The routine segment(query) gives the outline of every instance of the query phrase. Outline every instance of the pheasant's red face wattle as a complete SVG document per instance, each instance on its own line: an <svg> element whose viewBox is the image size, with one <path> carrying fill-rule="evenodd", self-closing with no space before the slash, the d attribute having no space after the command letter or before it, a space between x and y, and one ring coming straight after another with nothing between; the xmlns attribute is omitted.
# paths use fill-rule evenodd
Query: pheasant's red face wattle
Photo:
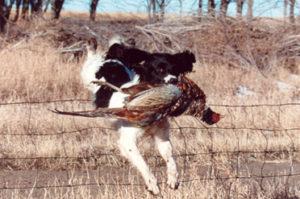
<svg viewBox="0 0 300 199"><path fill-rule="evenodd" d="M212 118L211 118L213 123L217 123L221 118L221 115L216 113L214 113L212 114Z"/></svg>

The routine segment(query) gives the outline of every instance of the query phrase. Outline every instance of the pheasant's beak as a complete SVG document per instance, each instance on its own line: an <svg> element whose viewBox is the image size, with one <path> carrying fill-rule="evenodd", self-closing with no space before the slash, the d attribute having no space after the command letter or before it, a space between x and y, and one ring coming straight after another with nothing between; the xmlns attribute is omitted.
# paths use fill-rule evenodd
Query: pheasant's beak
<svg viewBox="0 0 300 199"><path fill-rule="evenodd" d="M220 113L220 117L219 115L220 119L221 119L225 117L225 115L221 115Z"/></svg>

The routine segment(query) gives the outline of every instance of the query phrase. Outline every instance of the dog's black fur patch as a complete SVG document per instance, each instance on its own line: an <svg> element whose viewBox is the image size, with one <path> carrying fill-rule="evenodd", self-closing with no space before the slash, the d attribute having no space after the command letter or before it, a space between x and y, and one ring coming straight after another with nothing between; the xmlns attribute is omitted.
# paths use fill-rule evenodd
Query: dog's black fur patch
<svg viewBox="0 0 300 199"><path fill-rule="evenodd" d="M95 75L97 79L104 77L106 81L118 87L120 87L131 80L130 76L123 66L125 66L133 73L137 73L140 77L139 82L147 82L153 84L164 83L164 78L169 75L179 76L180 74L184 74L193 70L193 63L195 63L195 57L192 52L186 51L179 53L174 54L164 53L150 53L133 47L129 47L122 44L113 44L109 49L105 58L107 60ZM98 107L107 107L111 96L114 91L110 89L109 90L101 88L96 92L94 104ZM108 60L117 60L120 62L112 61Z"/></svg>

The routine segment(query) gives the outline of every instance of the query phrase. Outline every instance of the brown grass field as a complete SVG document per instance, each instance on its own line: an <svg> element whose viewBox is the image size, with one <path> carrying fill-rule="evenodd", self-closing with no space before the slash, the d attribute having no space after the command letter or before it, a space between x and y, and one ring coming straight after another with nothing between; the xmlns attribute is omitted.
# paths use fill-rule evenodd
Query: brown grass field
<svg viewBox="0 0 300 199"><path fill-rule="evenodd" d="M128 39L135 38L136 46L152 52L176 52L188 49L195 53L197 61L194 67L194 72L188 75L206 92L208 102L216 111L226 115L218 125L208 127L192 117L171 118L171 138L181 177L179 189L175 191L166 186L165 164L155 150L150 138L145 138L138 144L144 156L158 178L161 194L158 198L300 198L300 192L300 86L300 27L299 22L292 26L277 19L256 19L250 22L240 21L230 18L225 21L205 18L200 22L192 18L177 18L171 16L162 24L147 24L146 16L119 14L99 15L96 22L92 23L88 21L87 13L72 13L64 12L59 22L55 22L44 19L35 19L10 25L7 34L0 35L0 65L1 69L0 98L0 198L137 198L155 198L145 190L144 183L137 171L121 157L116 146L117 132L107 119L91 119L57 115L51 113L49 109L83 110L92 108L92 96L81 84L80 71L86 56L84 50L77 53L68 50L82 47L85 40L94 35L103 49L107 47L108 39L115 34L119 34ZM243 94L242 86L253 92Z"/></svg>

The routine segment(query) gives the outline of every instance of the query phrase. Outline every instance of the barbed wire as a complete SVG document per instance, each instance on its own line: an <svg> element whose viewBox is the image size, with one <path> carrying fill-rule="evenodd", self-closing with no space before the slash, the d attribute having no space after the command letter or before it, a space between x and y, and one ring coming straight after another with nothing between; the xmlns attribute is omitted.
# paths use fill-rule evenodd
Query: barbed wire
<svg viewBox="0 0 300 199"><path fill-rule="evenodd" d="M270 178L296 177L300 176L300 173L294 173L295 154L300 153L300 149L297 149L289 133L293 131L300 131L300 127L284 128L267 128L245 127L237 127L233 126L223 127L215 126L211 127L201 126L203 127L181 126L175 121L177 127L171 127L170 130L180 131L181 134L185 134L183 130L199 130L203 131L218 130L223 130L225 131L230 130L234 132L247 130L250 131L257 131L261 133L265 139L265 146L263 150L241 150L238 142L237 150L213 150L214 148L213 136L210 134L211 145L207 151L195 153L187 153L187 152L173 155L177 158L185 157L184 164L184 175L185 173L186 157L206 155L210 155L211 169L218 163L215 163L214 158L219 155L233 155L237 157L236 165L231 165L236 168L236 174L229 176L214 176L210 171L208 176L191 179L184 179L179 182L182 183L187 183L195 181L229 180L248 179L261 179L261 184L263 179ZM84 183L72 184L50 185L19 186L13 185L8 186L5 183L0 189L1 190L24 190L63 188L71 188L87 186L145 186L145 183L100 183ZM272 153L282 154L289 153L289 162L290 164L289 173L281 174L270 174L266 175L263 173L266 163L267 155ZM243 175L239 175L239 158L241 154L261 154L264 156L262 162L260 175L253 174ZM112 153L98 153L93 155L81 156L59 156L45 157L41 156L31 157L0 157L2 164L6 161L21 161L67 159L84 160L95 159L107 156L121 156L120 154ZM75 134L87 131L90 133L96 133L100 131L92 131L99 129L117 131L117 128L101 126L92 126L94 127L89 127L66 131L60 131L52 133L1 133L0 136L55 136L67 134ZM285 149L275 150L269 149L269 141L264 132L286 132L287 136L290 138L291 146ZM210 106L230 108L244 108L267 107L278 107L279 114L278 116L280 122L281 107L286 106L300 106L300 103L280 103L278 104L252 104L246 105L214 104L210 104ZM66 103L69 102L92 102L88 99L65 99L61 100L36 101L22 102L14 102L0 103L0 106L31 105L36 104ZM145 158L158 158L162 159L159 155L145 154ZM161 184L164 182L160 182L157 184Z"/></svg>
<svg viewBox="0 0 300 199"><path fill-rule="evenodd" d="M63 188L70 188L88 186L143 186L144 188L145 184L143 183L79 183L77 184L72 184L52 185L45 185L25 186L9 186L11 187L6 186L0 187L0 190L12 190L41 189ZM242 176L228 176L208 177L204 177L191 179L181 180L178 182L183 183L188 183L198 181L206 181L223 180L227 180L236 179L234 180L241 179L251 179L255 178L257 179L272 178L293 177L295 177L300 176L300 173L297 173L293 174L286 174L270 175L266 175L258 176L260 175ZM160 182L156 183L159 185L163 184L165 182Z"/></svg>
<svg viewBox="0 0 300 199"><path fill-rule="evenodd" d="M45 104L58 103L75 102L92 102L92 100L88 99L56 99L58 100L54 100L38 101L27 101L11 102L4 102L0 103L0 106L4 106L19 105L41 104Z"/></svg>
<svg viewBox="0 0 300 199"><path fill-rule="evenodd" d="M41 104L61 103L72 102L92 102L92 100L90 99L58 99L54 100L38 101L28 101L10 102L4 102L0 103L0 106L20 105ZM247 108L247 107L251 108L252 107L262 107L266 106L269 107L288 106L300 106L300 102L287 102L289 103L270 104L247 104L243 105L227 104L209 104L209 106L218 107L242 107L240 108L244 107Z"/></svg>
<svg viewBox="0 0 300 199"><path fill-rule="evenodd" d="M187 127L182 126L184 127L171 127L170 130L181 130L185 129L196 130L208 130L206 129L215 130L241 130L260 131L280 132L285 131L300 131L300 127L290 128L261 128L233 127L191 127L185 126ZM117 128L101 126L96 126L98 127L90 127L84 128L68 131L62 131L54 133L1 133L0 136L54 136L68 134L77 134L77 133L94 129L110 130L115 131L119 130ZM99 133L95 131L94 131L93 133Z"/></svg>
<svg viewBox="0 0 300 199"><path fill-rule="evenodd" d="M289 102L291 103L287 103L271 104L252 104L246 105L248 104L242 105L229 105L223 104L225 105L219 104L211 104L208 106L221 107L229 107L231 108L236 107L241 108L245 107L243 108L259 107L274 107L291 106L296 106L300 105L300 103L296 102Z"/></svg>
<svg viewBox="0 0 300 199"><path fill-rule="evenodd" d="M300 153L300 149L293 149L289 150L285 149L286 150L269 150L257 151L243 150L223 151L210 151L204 152L192 153L174 154L174 157L182 157L191 156L210 155L218 155L223 154L221 155L244 154L262 154L283 153L288 153L286 152L293 153ZM0 160L32 160L51 159L94 159L99 158L102 156L120 156L121 158L121 155L117 153L99 153L95 155L83 156L48 156L28 157L0 157ZM149 157L158 158L162 158L158 155L153 155L147 154L142 156L144 157L151 158Z"/></svg>
<svg viewBox="0 0 300 199"><path fill-rule="evenodd" d="M111 130L115 131L118 129L111 127L104 127L99 126L95 127L90 127L84 128L68 131L61 131L54 133L41 133L43 134L35 133L4 133L0 134L0 136L54 136L68 134L78 134L76 133L90 130L95 129Z"/></svg>

